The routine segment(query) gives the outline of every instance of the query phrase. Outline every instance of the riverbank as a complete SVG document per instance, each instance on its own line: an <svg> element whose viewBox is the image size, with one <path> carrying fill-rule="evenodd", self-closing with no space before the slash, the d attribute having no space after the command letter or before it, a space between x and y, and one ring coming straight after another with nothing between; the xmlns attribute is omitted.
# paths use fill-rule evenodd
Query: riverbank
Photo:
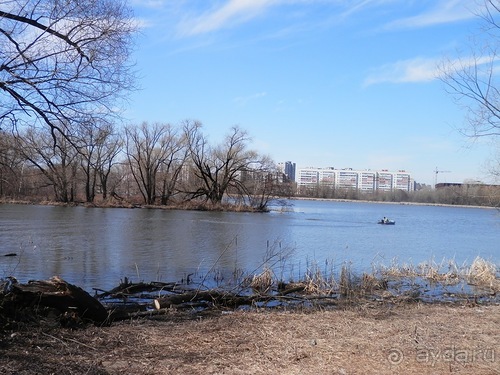
<svg viewBox="0 0 500 375"><path fill-rule="evenodd" d="M399 374L500 374L500 305L450 304L381 304L369 303L339 309L278 311L266 309L249 311L216 310L201 312L173 310L166 315L116 323L109 327L89 327L83 329L41 328L28 327L22 330L0 334L0 373L33 374L121 374L125 373L142 374Z"/></svg>
<svg viewBox="0 0 500 375"><path fill-rule="evenodd" d="M52 201L37 201L5 199L0 198L0 204L16 204L39 205L64 206L76 206L106 208L137 208L160 209L171 209L188 210L211 211L252 212L260 213L270 211L285 211L293 206L293 201L310 201L333 202L358 203L371 203L385 205L403 205L424 206L447 207L472 208L493 209L500 210L499 204L483 205L474 205L452 204L437 203L390 201L384 201L360 199L324 198L294 197L288 198L278 198L279 204L277 205L269 204L264 210L240 205L222 204L214 205L204 202L184 202L177 204L172 203L168 205L146 205L136 202L120 201L114 200L89 203L87 202L71 202L67 203Z"/></svg>
<svg viewBox="0 0 500 375"><path fill-rule="evenodd" d="M17 200L5 199L0 199L0 204L11 204L30 205L51 206L74 207L80 206L88 208L117 208L140 209L140 208L149 209L178 210L203 211L232 212L253 212L257 213L268 212L268 208L256 208L244 205L238 205L223 203L214 203L203 201L191 201L176 203L171 203L167 205L148 205L141 203L129 201L120 201L116 200L89 202L77 201L72 202L40 201Z"/></svg>
<svg viewBox="0 0 500 375"><path fill-rule="evenodd" d="M493 205L488 206L474 205L452 204L434 203L416 202L388 201L366 200L341 199L337 198L319 198L297 197L296 197L286 199L290 201L297 200L314 201L335 202L358 203L368 203L392 205L406 205L423 206L446 207L475 208L494 209L499 209L500 207Z"/></svg>

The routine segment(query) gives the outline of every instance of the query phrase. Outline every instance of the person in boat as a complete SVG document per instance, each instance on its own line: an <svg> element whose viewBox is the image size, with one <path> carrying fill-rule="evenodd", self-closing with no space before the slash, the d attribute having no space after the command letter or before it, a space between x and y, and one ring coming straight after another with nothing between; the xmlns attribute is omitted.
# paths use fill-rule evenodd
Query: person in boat
<svg viewBox="0 0 500 375"><path fill-rule="evenodd" d="M382 220L383 223L387 223L388 221L387 217L384 216L384 218Z"/></svg>

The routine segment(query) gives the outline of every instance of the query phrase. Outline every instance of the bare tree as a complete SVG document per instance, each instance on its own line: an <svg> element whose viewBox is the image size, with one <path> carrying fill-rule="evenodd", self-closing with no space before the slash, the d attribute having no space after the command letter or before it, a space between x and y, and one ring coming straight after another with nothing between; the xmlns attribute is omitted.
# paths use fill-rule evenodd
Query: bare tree
<svg viewBox="0 0 500 375"><path fill-rule="evenodd" d="M452 94L466 110L468 114L468 127L463 131L467 136L476 137L495 137L500 136L500 85L498 72L500 68L499 64L500 58L499 52L500 44L500 5L498 0L481 0L482 10L479 15L483 22L483 27L480 40L472 46L470 56L446 61L443 65L441 79L445 84L448 92Z"/></svg>
<svg viewBox="0 0 500 375"><path fill-rule="evenodd" d="M206 138L201 132L201 124L197 123L185 132L190 135L188 136L191 161L193 165L194 174L198 180L199 184L196 189L192 192L192 197L204 197L213 204L217 204L221 202L225 194L230 190L245 194L249 192L243 182L242 174L253 169L252 164L259 164L259 155L254 151L247 149L250 139L245 131L236 126L231 128L229 133L221 144L211 148Z"/></svg>
<svg viewBox="0 0 500 375"><path fill-rule="evenodd" d="M0 5L0 124L4 127L9 124L14 128L28 124L49 126L54 143L57 139L56 133L66 136L70 134L63 127L85 122L106 121L115 114L114 107L118 98L133 86L133 77L131 66L127 60L131 50L132 37L135 27L125 0L46 0L42 1L24 0L3 0Z"/></svg>
<svg viewBox="0 0 500 375"><path fill-rule="evenodd" d="M124 143L123 138L120 134L115 133L113 126L108 126L105 128L100 130L100 142L98 142L97 147L96 167L101 187L102 195L102 199L105 200L108 198L108 193L115 191L114 187L110 186L110 178L115 166L119 164L118 157L122 151Z"/></svg>
<svg viewBox="0 0 500 375"><path fill-rule="evenodd" d="M260 211L266 211L270 201L280 196L286 195L285 190L286 185L283 181L282 174L279 172L277 167L270 157L265 156L260 158L248 166L249 168L242 175L242 180L244 189L240 189L240 193L244 194L243 199L252 207Z"/></svg>
<svg viewBox="0 0 500 375"><path fill-rule="evenodd" d="M180 168L179 163L182 159L177 159L182 153L182 140L171 125L165 124L155 124L151 126L144 122L140 127L127 127L125 131L126 137L126 151L129 167L135 181L146 204L154 204L157 198L157 194L159 173L162 172L162 194L171 193L172 184L167 188L166 183L166 179L175 177L179 174L172 171L175 169ZM162 203L167 203L164 195Z"/></svg>
<svg viewBox="0 0 500 375"><path fill-rule="evenodd" d="M78 151L80 155L80 166L83 172L85 181L85 196L86 202L93 202L95 197L95 191L97 179L97 170L96 166L97 160L97 145L99 141L99 130L95 127L93 123L88 123L86 124L80 124L78 131L78 145L79 143Z"/></svg>
<svg viewBox="0 0 500 375"><path fill-rule="evenodd" d="M172 196L177 193L177 185L180 179L180 176L189 155L189 150L187 146L187 134L183 133L179 135L176 131L172 131L170 135L170 140L166 145L167 151L162 164L160 167L161 193L161 199L160 203L163 205L167 205Z"/></svg>
<svg viewBox="0 0 500 375"><path fill-rule="evenodd" d="M23 172L25 164L25 160L16 148L13 135L0 130L0 197L7 196L15 197L22 193L23 187Z"/></svg>
<svg viewBox="0 0 500 375"><path fill-rule="evenodd" d="M100 124L88 123L79 125L78 137L73 137L78 145L78 151L81 157L80 162L85 179L85 193L87 202L93 202L95 198L97 185L100 182L104 200L107 196L107 181L113 165L117 161L115 160L122 148L122 140L114 132L114 127L110 124Z"/></svg>
<svg viewBox="0 0 500 375"><path fill-rule="evenodd" d="M16 136L16 145L17 149L29 163L35 167L42 173L46 180L47 185L52 186L56 201L66 203L74 201L76 196L78 161L79 154L65 135L56 134L56 138L57 147L54 147L52 135L46 128L38 130L33 127L28 129L24 132Z"/></svg>

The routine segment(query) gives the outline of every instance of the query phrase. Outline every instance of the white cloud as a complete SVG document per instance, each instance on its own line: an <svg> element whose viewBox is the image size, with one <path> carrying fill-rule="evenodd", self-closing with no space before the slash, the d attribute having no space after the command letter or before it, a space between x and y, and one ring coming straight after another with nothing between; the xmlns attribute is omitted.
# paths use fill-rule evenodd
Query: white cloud
<svg viewBox="0 0 500 375"><path fill-rule="evenodd" d="M299 4L312 5L320 3L333 4L340 5L345 0L228 0L221 6L216 6L200 15L194 16L185 16L178 26L178 31L181 36L189 36L202 34L212 32L223 28L232 27L249 21L266 13L270 8L281 5L290 5ZM361 0L360 3L384 2L388 0Z"/></svg>
<svg viewBox="0 0 500 375"><path fill-rule="evenodd" d="M221 7L212 10L194 18L185 19L180 26L180 33L183 35L194 35L201 34L217 30L229 26L245 22L265 12L270 7L282 2L282 0L229 0L226 4Z"/></svg>
<svg viewBox="0 0 500 375"><path fill-rule="evenodd" d="M316 4L326 4L334 7L338 11L326 12L325 17L329 17L338 12L338 16L345 18L359 12L393 4L397 7L401 0L264 0L207 0L203 2L205 11L185 1L149 0L132 0L133 4L138 7L154 9L169 9L170 14L175 14L182 18L176 25L178 36L193 36L213 32L225 28L233 27L249 21L266 13L271 8L282 5L294 5L301 4L305 6L310 6ZM475 3L468 0L436 0L435 5L432 9L418 15L397 20L386 25L385 29L394 29L423 27L436 24L454 22L475 17Z"/></svg>
<svg viewBox="0 0 500 375"><path fill-rule="evenodd" d="M358 1L345 1L344 5L347 9L341 13L341 17L345 18L350 16L354 14L368 9L377 7L382 6L388 3L398 2L398 0L360 0Z"/></svg>
<svg viewBox="0 0 500 375"><path fill-rule="evenodd" d="M383 83L409 83L428 82L438 78L442 75L443 71L452 71L455 69L467 69L473 67L479 68L483 65L487 65L492 64L492 56L475 57L474 56L445 61L441 58L423 58L419 57L411 59L397 61L397 62L386 64L372 70L364 81L364 86L368 86ZM500 61L500 57L494 57L493 63Z"/></svg>
<svg viewBox="0 0 500 375"><path fill-rule="evenodd" d="M409 83L428 82L438 78L442 75L443 71L452 71L455 69L467 69L471 67L480 67L485 64L488 65L492 63L492 56L475 57L474 56L445 61L441 58L423 58L419 57L411 59L397 61L397 62L386 64L372 70L364 81L364 86L368 86L383 83ZM500 57L494 57L493 63L500 61Z"/></svg>
<svg viewBox="0 0 500 375"><path fill-rule="evenodd" d="M435 59L415 58L414 59L402 60L389 64L387 64L373 70L365 80L363 85L368 86L381 83L405 83L428 82L438 77L438 66L439 60Z"/></svg>
<svg viewBox="0 0 500 375"><path fill-rule="evenodd" d="M476 13L474 10L474 2L467 0L441 0L436 2L435 7L425 12L415 16L403 18L389 23L384 27L387 29L418 28L441 24L456 22L477 17Z"/></svg>
<svg viewBox="0 0 500 375"><path fill-rule="evenodd" d="M163 0L132 0L132 5L137 6L145 7L148 8L159 9L163 7L167 1Z"/></svg>

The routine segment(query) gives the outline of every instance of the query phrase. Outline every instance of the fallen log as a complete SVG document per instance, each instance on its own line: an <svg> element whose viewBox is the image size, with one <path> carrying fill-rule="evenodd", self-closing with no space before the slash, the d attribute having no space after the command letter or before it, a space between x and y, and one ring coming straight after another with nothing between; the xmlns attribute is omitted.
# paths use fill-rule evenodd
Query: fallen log
<svg viewBox="0 0 500 375"><path fill-rule="evenodd" d="M292 287L288 289L286 289L278 293L278 296L285 296L293 293L302 292L305 290L305 285L297 285L299 286Z"/></svg>
<svg viewBox="0 0 500 375"><path fill-rule="evenodd" d="M165 295L154 300L154 307L158 310L189 303L191 304L204 301L213 303L215 305L234 308L244 305L251 305L258 302L268 302L274 300L280 300L285 298L289 295L299 292L303 292L305 289L305 285L297 285L284 290L275 295L269 294L255 294L248 296L244 296L215 290L201 291L197 290L193 291L187 291L183 293L175 294Z"/></svg>
<svg viewBox="0 0 500 375"><path fill-rule="evenodd" d="M96 293L96 298L104 298L108 297L115 298L126 298L132 296L137 295L144 292L161 291L174 291L179 288L178 283L172 282L168 283L160 282L154 282L146 283L142 282L136 283L129 282L128 278L125 278L118 286L110 290L104 290L96 288L93 288ZM98 295L97 292L101 292Z"/></svg>
<svg viewBox="0 0 500 375"><path fill-rule="evenodd" d="M78 318L84 321L89 321L99 325L106 323L108 319L108 312L100 302L82 289L65 281L56 276L48 280L36 281L30 281L26 284L17 283L12 285L10 298L20 307L28 307L43 306L56 309L62 314L68 314L72 316L76 314Z"/></svg>
<svg viewBox="0 0 500 375"><path fill-rule="evenodd" d="M250 305L258 300L262 300L257 296L245 296L235 295L218 291L212 290L210 291L195 291L178 294L163 296L154 300L154 305L157 310L187 303L191 303L203 301L212 302L218 305L234 308L243 305Z"/></svg>

